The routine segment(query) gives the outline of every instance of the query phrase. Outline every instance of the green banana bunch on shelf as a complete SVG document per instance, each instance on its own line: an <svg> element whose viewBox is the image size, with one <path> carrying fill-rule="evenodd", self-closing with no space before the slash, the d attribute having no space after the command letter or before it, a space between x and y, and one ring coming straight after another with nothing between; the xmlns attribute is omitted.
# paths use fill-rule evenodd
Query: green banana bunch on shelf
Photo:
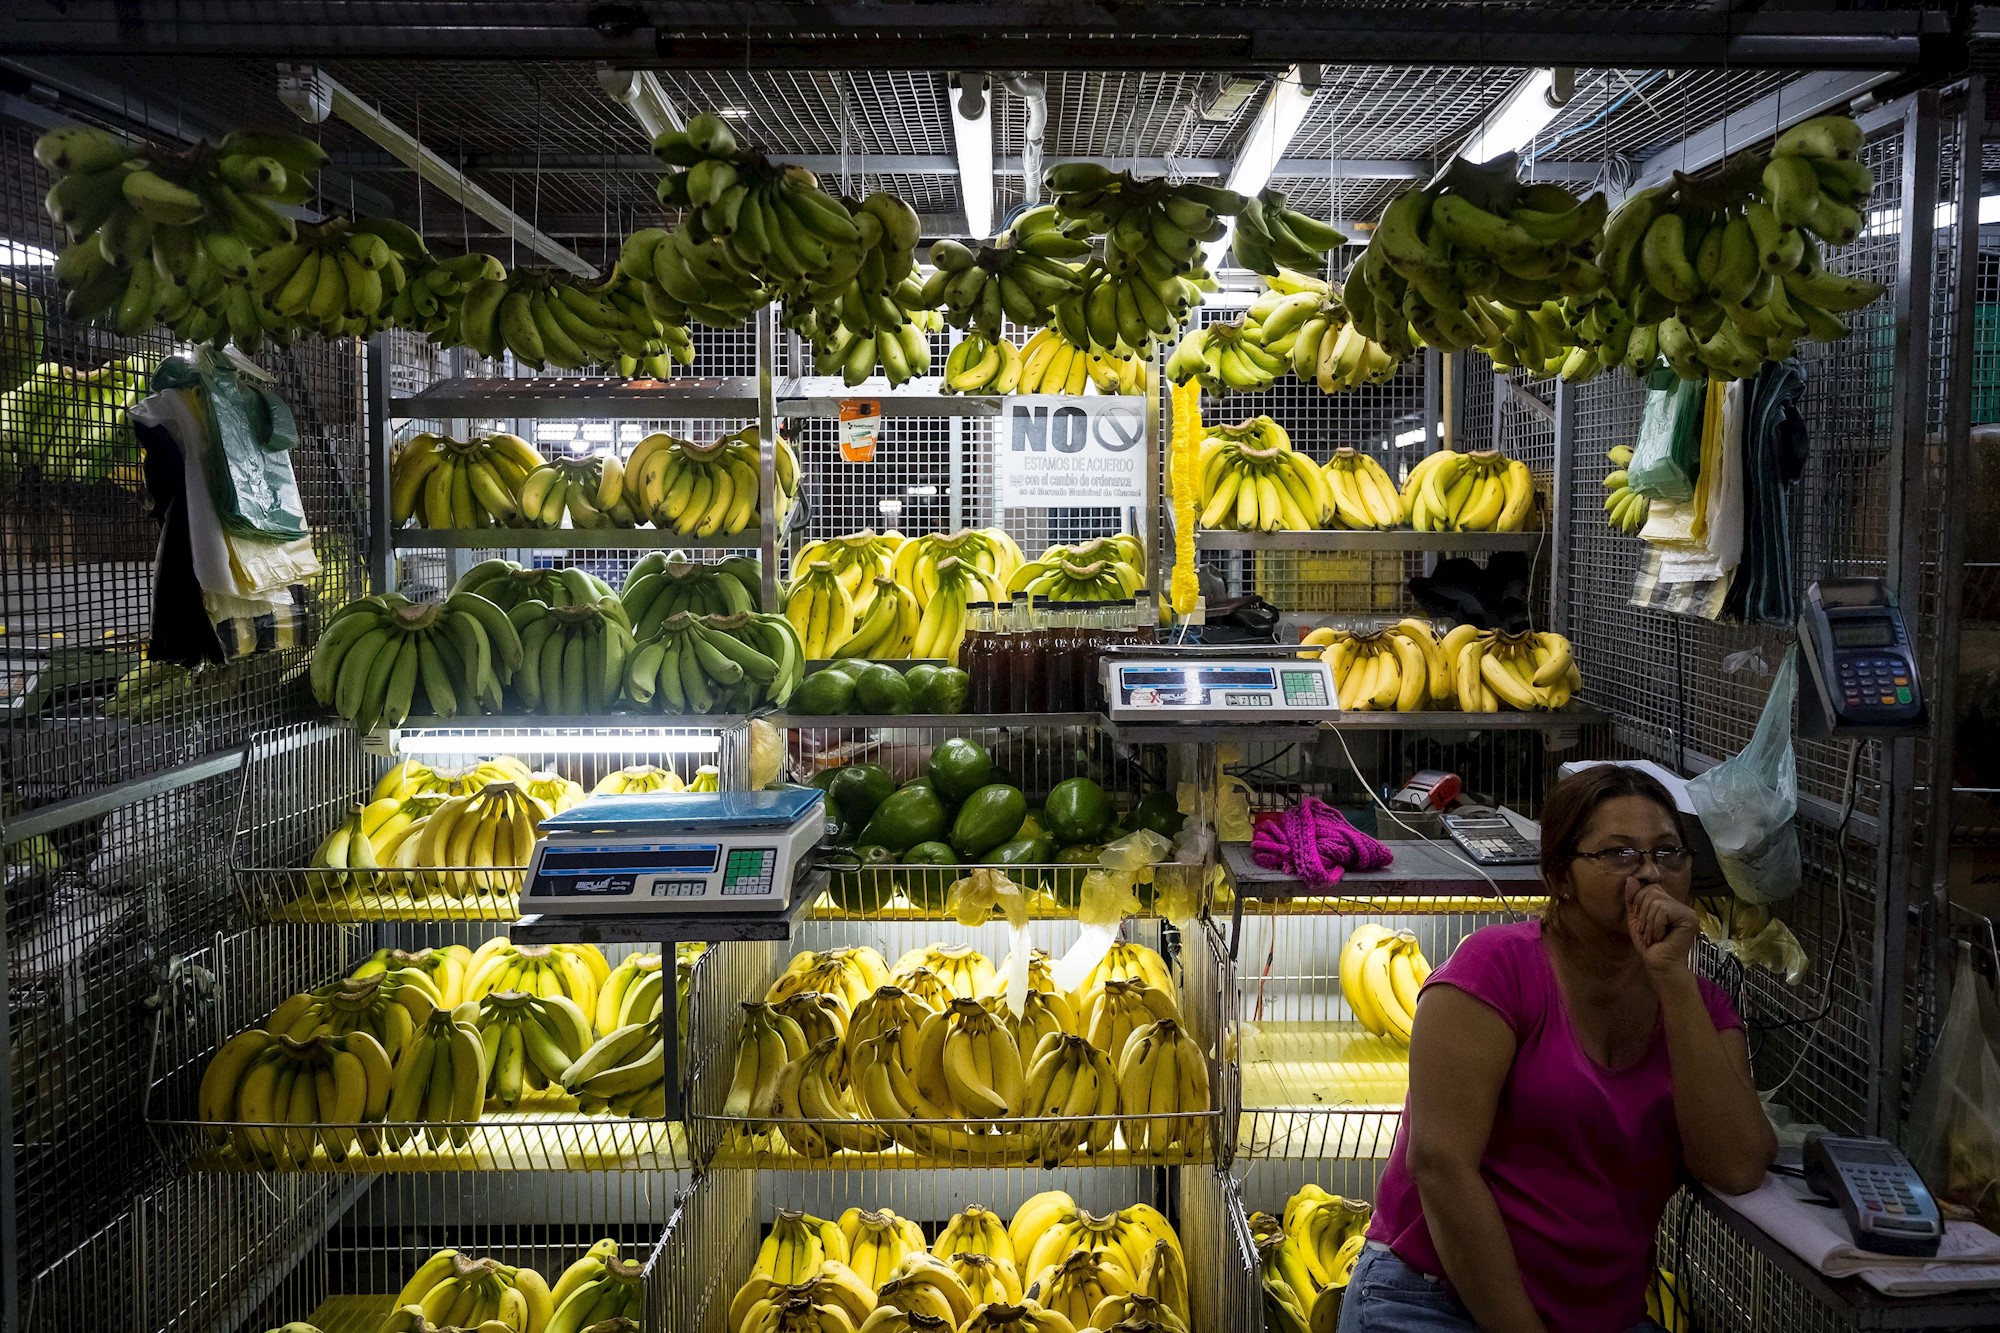
<svg viewBox="0 0 2000 1333"><path fill-rule="evenodd" d="M1360 332L1401 359L1421 344L1447 352L1477 347L1500 359L1544 351L1536 366L1568 353L1568 346L1540 347L1539 330L1522 327L1516 316L1567 296L1590 296L1603 288L1603 273L1592 260L1609 206L1601 192L1581 199L1552 182L1524 184L1515 179L1516 158L1510 153L1481 166L1456 159L1432 185L1407 191L1389 205L1361 257L1351 266L1343 290L1344 303Z"/></svg>
<svg viewBox="0 0 2000 1333"><path fill-rule="evenodd" d="M1067 261L1088 255L1090 247L1080 224L1062 219L1054 205L1045 205L1026 211L997 237L973 247L946 238L933 243L928 258L934 269L921 288L917 302L923 308L943 307L946 323L994 342L1002 339L1006 321L1036 329L1054 322L1056 306L1082 289L1077 267Z"/></svg>
<svg viewBox="0 0 2000 1333"><path fill-rule="evenodd" d="M513 691L526 711L561 717L612 712L622 697L626 664L636 646L622 601L608 591L596 600L553 606L535 599L516 606L508 615L521 638L521 664L512 681Z"/></svg>
<svg viewBox="0 0 2000 1333"><path fill-rule="evenodd" d="M784 616L745 611L727 615L697 615L684 610L665 617L657 631L640 644L627 663L624 691L635 705L675 715L749 712L767 705L782 707L803 677L806 656L798 635Z"/></svg>
<svg viewBox="0 0 2000 1333"><path fill-rule="evenodd" d="M594 1040L593 1021L572 999L562 995L540 996L517 991L491 992L476 1001L478 1028L489 1072L486 1100L506 1110L518 1107L525 1092L538 1092L554 1084Z"/></svg>
<svg viewBox="0 0 2000 1333"><path fill-rule="evenodd" d="M27 288L10 278L0 277L0 394L10 393L26 382L42 360L45 321L42 303Z"/></svg>
<svg viewBox="0 0 2000 1333"><path fill-rule="evenodd" d="M1347 238L1335 228L1290 208L1282 191L1267 187L1254 197L1246 199L1238 214L1231 248L1238 262L1259 275L1276 276L1285 270L1310 272L1324 268L1328 253L1346 244Z"/></svg>
<svg viewBox="0 0 2000 1333"><path fill-rule="evenodd" d="M463 440L422 431L397 446L390 463L391 517L398 526L413 519L422 527L445 530L534 525L536 513L526 504L528 480L547 465L534 447L518 437L501 431Z"/></svg>
<svg viewBox="0 0 2000 1333"><path fill-rule="evenodd" d="M590 571L574 566L560 569L525 568L514 561L496 558L484 561L467 571L453 586L452 593L471 593L492 602L510 615L526 602L537 601L552 607L595 604L615 595L610 587Z"/></svg>
<svg viewBox="0 0 2000 1333"><path fill-rule="evenodd" d="M573 529L637 528L640 519L632 507L624 466L614 451L582 457L568 456L552 460L526 478L521 486L520 507L523 522L543 528L561 528L566 514Z"/></svg>
<svg viewBox="0 0 2000 1333"><path fill-rule="evenodd" d="M1799 339L1837 341L1850 331L1842 315L1870 305L1884 291L1882 284L1825 270L1822 247L1848 244L1859 235L1874 180L1869 167L1856 160L1864 137L1858 124L1843 114L1808 119L1779 135L1768 155L1746 150L1699 177L1676 173L1673 182L1635 193L1612 215L1605 227L1602 265L1609 292L1629 314L1632 330L1622 349L1612 340L1599 353L1603 363L1621 362L1638 375L1662 358L1683 378L1747 379L1766 363L1790 357Z"/></svg>
<svg viewBox="0 0 2000 1333"><path fill-rule="evenodd" d="M71 237L59 255L55 275L67 291L64 311L72 320L97 322L131 338L162 322L190 341L207 341L232 331L221 304L224 291L248 279L255 255L293 240L296 225L277 205L300 203L311 197L314 177L327 155L312 141L286 134L234 132L215 144L199 143L183 150L134 142L95 128L64 125L41 136L34 149L39 162L58 177L44 200L49 217Z"/></svg>
<svg viewBox="0 0 2000 1333"><path fill-rule="evenodd" d="M629 313L608 297L611 283L588 287L568 274L542 270L518 270L498 279L483 278L469 284L460 301L458 336L463 343L485 358L511 353L519 363L537 371L550 365L570 369L614 363L620 355L648 356L648 332L635 326Z"/></svg>
<svg viewBox="0 0 2000 1333"><path fill-rule="evenodd" d="M364 731L401 725L421 701L424 715L444 719L466 712L501 710L503 688L522 664L523 642L506 612L479 595L456 591L439 603L418 603L398 594L371 595L349 603L333 616L314 648L307 676L315 699Z"/></svg>
<svg viewBox="0 0 2000 1333"><path fill-rule="evenodd" d="M1079 224L1086 235L1105 238L1101 277L1091 283L1086 312L1092 342L1113 351L1121 341L1128 353L1142 353L1151 341L1174 338L1191 308L1199 302L1199 285L1208 277L1202 265L1202 246L1227 234L1225 218L1240 215L1250 201L1236 192L1198 183L1135 178L1132 174L1085 162L1061 164L1048 170L1045 179L1062 216Z"/></svg>
<svg viewBox="0 0 2000 1333"><path fill-rule="evenodd" d="M756 557L737 556L712 564L696 562L682 552L651 552L636 563L628 574L620 595L635 637L642 641L652 637L669 617L684 611L699 615L732 615L761 610L761 563Z"/></svg>

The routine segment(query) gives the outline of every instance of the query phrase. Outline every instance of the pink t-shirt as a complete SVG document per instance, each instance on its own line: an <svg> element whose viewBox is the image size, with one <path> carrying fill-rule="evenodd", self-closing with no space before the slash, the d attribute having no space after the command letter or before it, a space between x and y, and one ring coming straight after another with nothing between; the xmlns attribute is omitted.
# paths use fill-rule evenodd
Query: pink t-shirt
<svg viewBox="0 0 2000 1333"><path fill-rule="evenodd" d="M1495 1009L1514 1032L1518 1048L1497 1104L1491 1138L1480 1165L1508 1231L1529 1298L1552 1333L1623 1333L1644 1319L1648 1256L1661 1215L1681 1177L1681 1146L1675 1118L1664 1026L1657 1030L1643 1060L1615 1073L1595 1064L1575 1039L1537 921L1490 926L1471 934L1425 984L1454 986ZM1369 1239L1386 1244L1406 1263L1432 1276L1445 1276L1407 1161L1407 1113L1381 1181ZM1742 1025L1726 993L1703 978L1699 987L1718 1031Z"/></svg>

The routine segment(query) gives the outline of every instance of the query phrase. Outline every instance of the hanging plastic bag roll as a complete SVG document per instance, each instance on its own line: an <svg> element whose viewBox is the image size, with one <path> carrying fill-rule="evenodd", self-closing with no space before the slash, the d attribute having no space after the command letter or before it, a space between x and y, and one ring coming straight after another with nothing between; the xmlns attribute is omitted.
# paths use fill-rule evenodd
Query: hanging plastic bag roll
<svg viewBox="0 0 2000 1333"><path fill-rule="evenodd" d="M969 928L985 924L997 910L1008 922L1011 948L1002 970L1005 1002L1011 1014L1018 1020L1024 1011L1029 985L1029 970L1032 948L1027 891L999 869L981 868L952 884L947 895L947 909L960 924Z"/></svg>
<svg viewBox="0 0 2000 1333"><path fill-rule="evenodd" d="M1660 368L1647 376L1647 392L1637 441L1627 469L1628 486L1634 491L1662 501L1687 502L1694 498L1694 485L1700 469L1701 426L1707 381L1683 381L1670 369Z"/></svg>
<svg viewBox="0 0 2000 1333"><path fill-rule="evenodd" d="M1714 847L1725 878L1739 898L1758 904L1780 901L1795 894L1801 882L1801 862L1795 823L1797 796L1796 764L1792 744L1792 718L1797 686L1796 645L1788 650L1774 680L1754 735L1741 752L1688 782L1689 799Z"/></svg>

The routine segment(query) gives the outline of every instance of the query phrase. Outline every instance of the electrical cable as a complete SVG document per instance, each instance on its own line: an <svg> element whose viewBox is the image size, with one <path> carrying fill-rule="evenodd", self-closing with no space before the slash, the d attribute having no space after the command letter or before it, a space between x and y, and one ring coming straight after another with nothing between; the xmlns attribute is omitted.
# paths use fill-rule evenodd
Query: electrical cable
<svg viewBox="0 0 2000 1333"><path fill-rule="evenodd" d="M1759 1025L1760 1033L1808 1025L1812 1027L1784 1078L1771 1088L1759 1091L1762 1097L1773 1097L1788 1084L1802 1066L1804 1059L1816 1046L1822 1033L1821 1025L1832 1010L1834 999L1834 979L1838 972L1842 956L1849 946L1849 920L1846 901L1847 883L1846 833L1854 809L1860 740L1850 741L1841 816L1835 831L1836 878L1834 887L1838 924L1834 948L1828 956L1823 1002L1817 1013L1807 1017Z"/></svg>

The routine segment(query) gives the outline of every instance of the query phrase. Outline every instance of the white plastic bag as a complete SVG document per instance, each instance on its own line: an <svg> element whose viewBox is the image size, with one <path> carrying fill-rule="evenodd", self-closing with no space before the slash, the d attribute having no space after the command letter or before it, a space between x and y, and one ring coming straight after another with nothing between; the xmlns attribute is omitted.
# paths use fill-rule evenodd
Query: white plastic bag
<svg viewBox="0 0 2000 1333"><path fill-rule="evenodd" d="M1950 1004L1937 1043L1914 1100L1907 1143L1912 1164L1938 1197L1973 1209L1988 1228L2000 1225L2000 1062L1995 1059L1994 1042L2000 1019L1991 990L1972 968L1970 948L1960 944Z"/></svg>
<svg viewBox="0 0 2000 1333"><path fill-rule="evenodd" d="M1756 905L1791 898L1801 883L1801 862L1794 820L1797 802L1796 766L1792 743L1792 717L1797 685L1796 646L1792 647L1779 667L1754 735L1742 751L1688 782L1689 800L1714 846L1724 877L1738 897Z"/></svg>

